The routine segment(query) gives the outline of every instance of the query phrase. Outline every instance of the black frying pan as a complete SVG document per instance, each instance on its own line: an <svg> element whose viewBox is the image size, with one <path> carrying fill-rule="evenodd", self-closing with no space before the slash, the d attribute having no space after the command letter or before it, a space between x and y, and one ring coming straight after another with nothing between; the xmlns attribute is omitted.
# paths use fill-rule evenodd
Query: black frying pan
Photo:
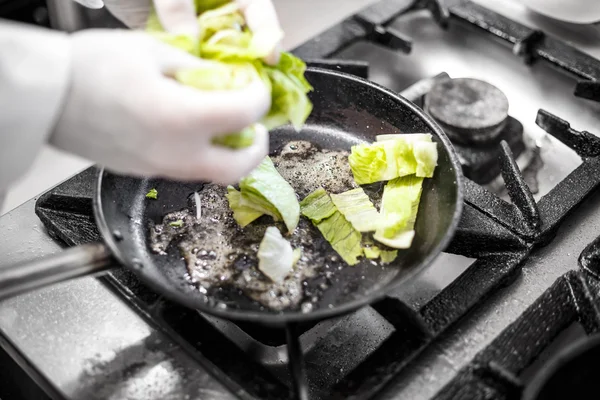
<svg viewBox="0 0 600 400"><path fill-rule="evenodd" d="M380 86L354 76L332 71L310 68L307 72L307 78L316 90L310 94L314 109L303 130L298 132L291 128L278 129L271 134L271 151L276 152L290 140L304 139L324 148L349 150L351 146L362 141L374 141L375 135L385 133L431 133L438 144L439 160L433 178L425 180L416 226L416 236L410 249L402 252L393 265L382 268L365 263L339 271L331 287L325 291L312 312L304 313L296 309L276 312L260 308L257 303L242 295L218 298L220 292L204 294L184 279L187 269L176 251L162 256L150 252L147 242L149 220L159 221L165 213L189 206L189 197L200 185L156 179L140 179L116 175L105 170L99 173L94 204L96 223L105 243L77 247L37 262L0 269L0 297L5 297L70 278L100 272L120 264L133 271L144 283L167 297L188 307L231 320L243 320L280 327L290 323L329 318L350 312L384 297L387 293L410 283L411 279L428 267L450 241L459 220L462 208L462 179L460 164L446 135L423 111L402 97ZM150 201L144 197L150 188L157 188L159 195L158 200ZM221 308L224 301L228 308Z"/></svg>

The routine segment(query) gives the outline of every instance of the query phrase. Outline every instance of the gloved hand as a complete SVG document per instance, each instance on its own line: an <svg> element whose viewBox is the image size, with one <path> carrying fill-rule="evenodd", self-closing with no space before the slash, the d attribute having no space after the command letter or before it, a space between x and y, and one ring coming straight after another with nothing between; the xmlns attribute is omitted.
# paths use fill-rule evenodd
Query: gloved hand
<svg viewBox="0 0 600 400"><path fill-rule="evenodd" d="M72 34L72 81L63 110L50 137L50 143L59 148L97 162L116 172L141 176L157 176L185 180L209 180L224 184L233 183L248 173L261 161L268 151L268 136L266 130L258 132L253 145L239 151L211 145L211 140L215 135L237 132L262 118L270 106L270 95L260 79L241 90L203 92L180 84L169 77L176 69L198 66L211 61L202 60L164 44L143 33L120 30L87 30Z"/></svg>
<svg viewBox="0 0 600 400"><path fill-rule="evenodd" d="M266 37L274 37L272 53L264 60L271 65L278 62L281 46L282 30L275 9L271 0L233 0L238 3L244 15L250 30L255 33L264 33ZM154 7L161 23L166 30L175 33L183 33L195 35L199 32L195 12L194 0L154 0ZM151 0L104 0L105 5L112 14L130 28L137 29L144 28L151 9Z"/></svg>

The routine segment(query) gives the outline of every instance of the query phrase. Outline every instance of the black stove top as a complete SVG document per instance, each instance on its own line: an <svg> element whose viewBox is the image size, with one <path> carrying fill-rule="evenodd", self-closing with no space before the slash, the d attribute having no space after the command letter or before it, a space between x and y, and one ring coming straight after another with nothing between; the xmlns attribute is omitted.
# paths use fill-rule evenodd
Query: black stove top
<svg viewBox="0 0 600 400"><path fill-rule="evenodd" d="M429 301L416 309L391 296L350 316L299 327L297 331L303 351L311 399L393 398L394 382L420 353L439 342L447 330L458 323L480 304L520 275L523 262L553 240L562 221L600 185L600 139L588 132L575 130L559 117L540 109L536 121L537 125L575 151L583 159L581 164L536 203L533 196L536 184L531 174L522 173L515 160L524 149L521 123L502 111L502 97L496 93L486 104L502 116L496 120L488 119L476 132L460 126L460 121L446 121L446 129L454 132L454 143L460 154L466 179L464 212L457 233L446 252L476 259L462 274ZM412 41L387 25L402 14L427 10L443 30L451 24L466 24L474 28L474 35L485 35L508 44L525 63L544 62L581 80L575 87L573 95L600 102L600 62L539 31L530 29L469 1L452 1L446 5L434 0L412 2L393 0L384 0L343 21L297 48L294 53L316 66L338 69L364 77L369 77L369 64L363 61L336 59L336 55L360 39L409 54L412 48ZM241 398L274 399L293 398L293 380L286 367L285 332L247 324L232 324L174 304L147 288L126 270L116 269L100 279L138 310L141 315L172 337L199 362ZM518 399L529 380L524 374L554 338L577 321L588 335L600 330L599 294L600 284L599 243L592 243L581 256L580 269L561 276L545 293L451 380L434 399ZM101 240L92 216L92 200L95 171L94 166L39 197L35 210L52 237L68 246ZM431 106L434 91L443 83L458 84L445 74L418 82L404 91L404 95L440 119L445 117ZM504 200L482 186L500 173L511 201ZM486 143L464 140L466 134L472 139L475 135ZM321 339L326 336L340 339L327 341L326 346Z"/></svg>

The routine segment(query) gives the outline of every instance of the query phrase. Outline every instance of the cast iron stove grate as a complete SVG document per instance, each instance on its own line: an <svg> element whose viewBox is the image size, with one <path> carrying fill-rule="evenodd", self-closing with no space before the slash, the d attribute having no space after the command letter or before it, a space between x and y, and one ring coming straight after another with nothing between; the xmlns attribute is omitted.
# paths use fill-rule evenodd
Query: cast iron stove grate
<svg viewBox="0 0 600 400"><path fill-rule="evenodd" d="M571 129L568 123L541 109L535 123L571 148L582 158L582 164L536 204L516 164L511 146L504 141L498 146L499 166L512 202L508 203L472 181L466 180L465 206L459 229L447 252L477 258L467 270L431 300L415 311L392 296L372 305L373 309L394 327L393 333L358 365L345 372L328 387L310 386L314 398L386 398L390 382L421 352L433 343L478 304L512 281L520 272L520 264L540 247L550 242L562 221L600 185L600 141L593 135ZM454 23L468 24L512 46L514 53L528 63L541 59L579 79L574 95L600 101L600 92L597 80L600 76L600 62L539 31L532 30L469 1L453 1L444 6L438 1L411 1L384 0L341 22L296 49L295 53L317 66L339 69L365 77L369 74L366 62L334 60L336 54L359 40L365 40L410 54L412 41L386 26L400 15L424 8L429 9L442 30ZM493 390L502 398L518 397L521 385L516 374L530 363L555 334L569 321L579 319L589 333L599 330L596 300L589 288L596 284L597 272L574 272L563 276L538 301L540 308L532 307L488 347L438 395L439 399L467 395L472 399L485 398ZM281 399L290 397L289 376L274 374L269 365L262 365L221 331L213 319L171 303L145 287L127 271L117 269L100 279L124 297L149 321L169 334L230 389L244 398ZM35 210L52 237L69 246L100 240L93 221L91 201L94 171L93 167L39 197ZM529 346L521 328L523 321L543 319L548 328L535 346ZM273 347L282 344L285 338L279 332L239 326L258 342ZM555 318L545 318L549 306L563 307L564 313ZM412 88L415 102L428 91L417 86ZM304 326L296 333L310 332L318 327Z"/></svg>

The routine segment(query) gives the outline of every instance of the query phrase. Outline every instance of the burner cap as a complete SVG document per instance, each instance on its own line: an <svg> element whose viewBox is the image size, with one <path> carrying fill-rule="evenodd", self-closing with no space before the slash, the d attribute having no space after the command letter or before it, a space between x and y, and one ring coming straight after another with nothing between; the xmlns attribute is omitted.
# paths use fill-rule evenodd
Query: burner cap
<svg viewBox="0 0 600 400"><path fill-rule="evenodd" d="M451 139L464 144L483 144L493 141L500 133L505 126L508 115L508 100L504 93L494 86L486 82L470 78L446 79L434 85L425 98L425 110L444 128Z"/></svg>

